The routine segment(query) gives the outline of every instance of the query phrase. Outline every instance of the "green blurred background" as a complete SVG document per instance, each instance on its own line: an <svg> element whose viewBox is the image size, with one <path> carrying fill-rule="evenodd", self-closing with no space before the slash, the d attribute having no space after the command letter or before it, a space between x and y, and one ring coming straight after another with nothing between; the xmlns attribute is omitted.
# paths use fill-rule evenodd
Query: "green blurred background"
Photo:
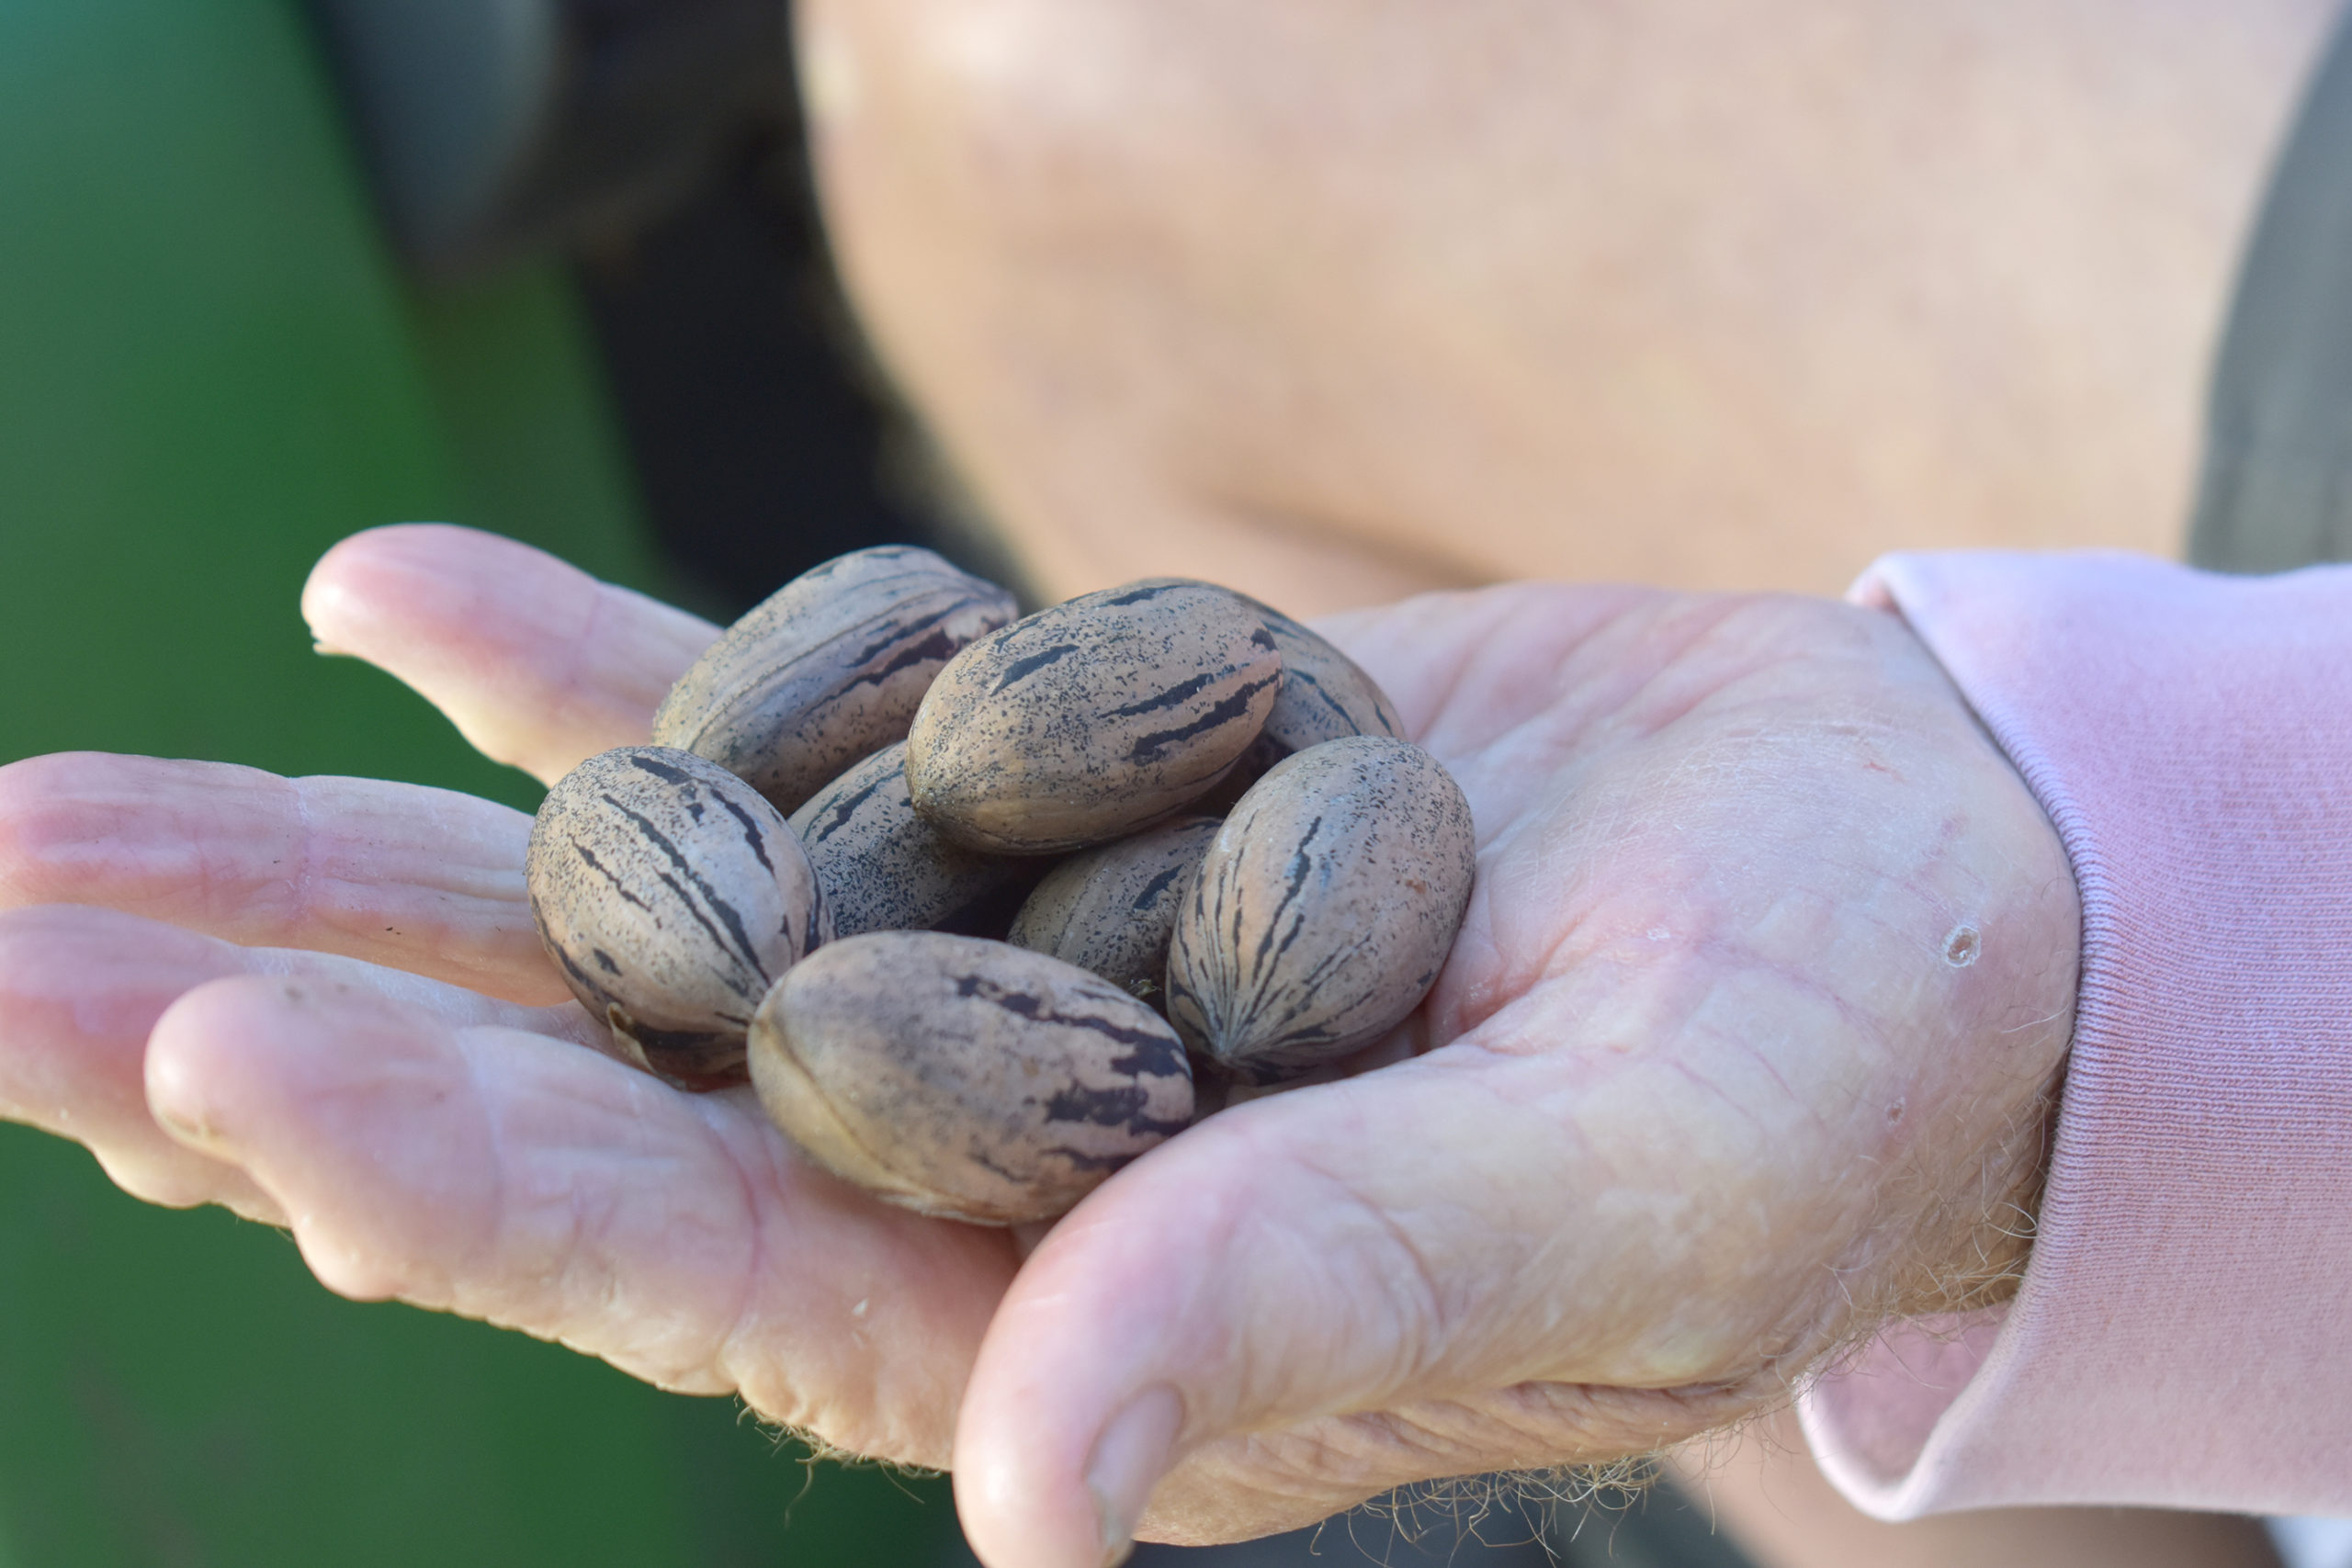
<svg viewBox="0 0 2352 1568"><path fill-rule="evenodd" d="M0 760L80 747L238 761L288 773L361 773L464 788L529 808L537 786L471 754L426 705L368 667L312 656L296 602L308 566L339 536L390 520L458 520L539 544L612 579L666 591L571 270L545 262L432 290L405 282L379 234L314 37L292 0L0 0ZM807 1462L744 1420L733 1401L668 1397L560 1348L395 1305L354 1305L318 1288L284 1236L211 1210L169 1213L120 1196L79 1149L6 1125L0 1141L0 1568L227 1564L891 1563L933 1562L955 1540L944 1484Z"/></svg>

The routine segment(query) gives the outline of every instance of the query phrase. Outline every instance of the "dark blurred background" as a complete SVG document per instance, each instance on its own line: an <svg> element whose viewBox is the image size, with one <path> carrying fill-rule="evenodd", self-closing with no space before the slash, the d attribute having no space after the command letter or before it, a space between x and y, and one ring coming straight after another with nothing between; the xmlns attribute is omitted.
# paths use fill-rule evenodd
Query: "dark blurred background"
<svg viewBox="0 0 2352 1568"><path fill-rule="evenodd" d="M797 127L781 0L0 0L0 760L84 748L237 761L287 773L373 774L466 789L530 809L537 786L474 755L423 701L368 667L313 657L295 607L307 568L336 538L387 521L443 518L507 534L723 621L822 558L887 539L928 543L1000 578L1006 574L865 360L826 263ZM12 1125L0 1134L0 1568L316 1564L946 1564L966 1561L944 1482L812 1462L725 1401L666 1396L564 1349L397 1305L354 1305L317 1287L285 1237L216 1212L163 1213L118 1194L80 1150ZM1543 1516L1505 1508L1466 1533L1444 1523L1402 1533L1381 1517L1218 1555L1145 1550L1142 1563L1544 1562ZM1704 1524L1661 1498L1697 1556L1642 1547L1618 1515L1556 1540L1574 1562L1708 1562Z"/></svg>

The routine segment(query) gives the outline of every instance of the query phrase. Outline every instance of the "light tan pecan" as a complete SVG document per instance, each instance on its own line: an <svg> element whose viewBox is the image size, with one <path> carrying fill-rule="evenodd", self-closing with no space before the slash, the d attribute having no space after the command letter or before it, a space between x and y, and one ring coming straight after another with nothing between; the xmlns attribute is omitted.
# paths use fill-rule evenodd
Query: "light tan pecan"
<svg viewBox="0 0 2352 1568"><path fill-rule="evenodd" d="M1121 1166L1190 1124L1194 1103L1183 1045L1156 1013L1106 981L1044 954L978 939L903 931L844 939L796 967L764 1001L752 1027L752 1076L772 1121L820 1163L891 1202L935 1215L993 1224L1035 1222L1063 1213Z"/></svg>
<svg viewBox="0 0 2352 1568"><path fill-rule="evenodd" d="M950 837L975 848L1016 853L1053 852L1108 841L1172 814L1216 785L1252 745L1274 703L1283 674L1274 637L1251 605L1227 590L1191 581L1161 580L1080 596L981 638L951 661L926 695L909 736L907 772L915 807Z"/></svg>
<svg viewBox="0 0 2352 1568"><path fill-rule="evenodd" d="M1461 923L1476 871L1471 811L1457 784L1435 756L1408 741L1351 736L1303 750L1276 765L1243 796L1215 835L1181 910L1170 948L1168 1017L1189 1045L1240 1077L1269 1082L1340 1059L1374 1042L1409 1015L1439 976Z"/></svg>
<svg viewBox="0 0 2352 1568"><path fill-rule="evenodd" d="M653 740L696 752L746 779L779 809L788 814L857 760L904 737L927 687L948 660L977 637L1010 624L1018 611L1011 592L964 572L930 550L890 545L859 551L831 559L786 585L735 623L674 685L655 716Z"/></svg>
<svg viewBox="0 0 2352 1568"><path fill-rule="evenodd" d="M594 756L556 784L539 807L528 843L526 874L534 918L547 949L582 1004L608 1023L622 1052L665 1078L694 1088L742 1080L745 1038L752 1015L775 980L832 934L810 861L781 816L744 782L707 760L668 747L626 747Z"/></svg>

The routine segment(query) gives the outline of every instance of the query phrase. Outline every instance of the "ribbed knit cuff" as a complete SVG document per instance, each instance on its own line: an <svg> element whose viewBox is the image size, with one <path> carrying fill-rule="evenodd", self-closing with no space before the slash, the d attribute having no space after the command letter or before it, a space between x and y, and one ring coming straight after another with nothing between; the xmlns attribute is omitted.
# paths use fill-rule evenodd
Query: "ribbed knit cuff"
<svg viewBox="0 0 2352 1568"><path fill-rule="evenodd" d="M2223 578L2122 554L2031 556L1986 552L1886 557L1863 576L1854 597L1902 615L1941 662L2058 827L2083 893L2083 971L2076 1025L2040 1226L2024 1284L2007 1310L1965 1322L1905 1323L1809 1393L1801 1413L1821 1468L1857 1506L1887 1519L1967 1507L2031 1504L2133 1504L2301 1513L2352 1513L2352 568L2317 568L2272 579Z"/></svg>

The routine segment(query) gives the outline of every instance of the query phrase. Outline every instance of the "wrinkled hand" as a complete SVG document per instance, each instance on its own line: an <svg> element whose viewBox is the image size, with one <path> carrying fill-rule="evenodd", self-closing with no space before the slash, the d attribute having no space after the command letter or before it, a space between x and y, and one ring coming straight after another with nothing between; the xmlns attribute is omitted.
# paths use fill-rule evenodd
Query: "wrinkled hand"
<svg viewBox="0 0 2352 1568"><path fill-rule="evenodd" d="M750 1090L684 1096L603 1054L606 1032L571 998L533 930L523 874L527 816L451 792L347 778L279 779L247 768L67 754L0 769L0 1113L81 1140L129 1191L162 1203L216 1202L290 1228L321 1280L355 1298L397 1297L553 1337L669 1389L741 1395L763 1414L860 1452L943 1467L963 1378L1016 1259L1003 1234L928 1221L879 1204L803 1162L768 1125ZM593 752L646 738L655 704L717 629L510 542L458 529L411 526L346 540L315 569L302 608L322 645L374 660L435 700L481 750L550 782Z"/></svg>
<svg viewBox="0 0 2352 1568"><path fill-rule="evenodd" d="M394 1295L554 1337L671 1388L724 1393L847 1449L954 1468L967 1530L994 1568L1095 1564L1128 1532L1197 1541L1286 1529L1410 1480L1643 1453L1779 1401L1812 1360L1884 1316L1973 1300L2014 1270L2038 1182L2047 1099L2072 1022L2075 893L2055 833L1927 655L1894 617L1832 603L1533 585L1415 601L1336 627L1465 786L1480 829L1480 881L1453 963L1380 1071L1246 1103L1205 1122L1115 1176L1020 1263L1007 1236L888 1210L814 1170L765 1126L746 1093L681 1096L610 1059L536 948L521 883L523 817L444 792L117 758L42 758L0 772L0 902L24 907L0 918L0 1110L87 1143L129 1190L164 1202L218 1201L290 1227L322 1280L354 1296ZM322 641L376 660L438 702L487 752L550 778L590 751L641 736L655 700L712 629L511 545L451 529L392 529L347 542L321 564L304 605Z"/></svg>

